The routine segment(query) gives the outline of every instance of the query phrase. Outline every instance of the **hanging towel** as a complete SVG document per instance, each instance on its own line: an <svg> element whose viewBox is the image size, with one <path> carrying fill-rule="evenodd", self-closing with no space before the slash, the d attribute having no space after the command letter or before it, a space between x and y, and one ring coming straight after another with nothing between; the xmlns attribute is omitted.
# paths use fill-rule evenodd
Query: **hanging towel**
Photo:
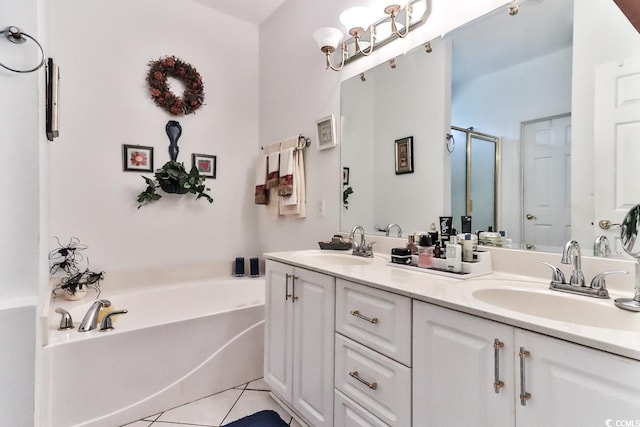
<svg viewBox="0 0 640 427"><path fill-rule="evenodd" d="M256 167L255 195L255 205L266 205L268 202L268 192L266 188L267 172L267 155L259 155L257 160Z"/></svg>
<svg viewBox="0 0 640 427"><path fill-rule="evenodd" d="M293 154L294 167L293 170L293 185L292 194L289 196L280 197L279 209L280 215L286 215L297 218L306 218L306 200L305 177L303 153L304 150L295 150Z"/></svg>
<svg viewBox="0 0 640 427"><path fill-rule="evenodd" d="M276 151L268 154L268 165L266 187L267 189L276 188L279 183L279 158L280 152Z"/></svg>
<svg viewBox="0 0 640 427"><path fill-rule="evenodd" d="M279 175L279 183L278 194L281 196L288 196L293 194L294 190L294 174L293 176L294 168L294 148L288 148L280 152Z"/></svg>

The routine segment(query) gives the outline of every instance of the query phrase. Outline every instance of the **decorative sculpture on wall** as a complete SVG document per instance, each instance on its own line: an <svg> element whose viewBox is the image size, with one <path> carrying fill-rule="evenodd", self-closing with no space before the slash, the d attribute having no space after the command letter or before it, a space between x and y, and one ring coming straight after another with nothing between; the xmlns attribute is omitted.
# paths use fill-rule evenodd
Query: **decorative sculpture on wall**
<svg viewBox="0 0 640 427"><path fill-rule="evenodd" d="M155 171L153 179L142 176L147 185L147 189L140 193L137 198L139 208L146 204L157 200L163 197L155 191L159 187L167 193L183 194L190 193L196 195L196 200L203 198L212 203L214 199L207 192L211 188L207 188L205 184L206 178L200 173L195 165L187 173L183 163L177 161L179 151L178 140L182 133L182 128L179 122L171 120L166 124L165 129L170 141L169 152L171 160Z"/></svg>
<svg viewBox="0 0 640 427"><path fill-rule="evenodd" d="M75 237L71 237L66 245L63 245L57 237L55 237L58 247L49 253L49 259L51 262L50 273L53 275L63 271L65 275L56 286L52 292L56 297L59 290L62 291L65 299L75 300L83 298L86 294L87 288L92 288L97 292L96 299L101 294L100 281L104 279L104 272L96 272L90 271L88 267L83 271L80 270L79 264L84 258L81 252L87 249L87 246L80 244L80 240Z"/></svg>
<svg viewBox="0 0 640 427"><path fill-rule="evenodd" d="M204 102L204 90L201 76L193 66L174 56L168 56L149 63L149 70L146 79L148 84L151 97L155 104L174 116L180 116L193 113L200 108L201 108ZM171 91L168 81L169 77L175 78L185 85L185 89L182 96L178 96Z"/></svg>

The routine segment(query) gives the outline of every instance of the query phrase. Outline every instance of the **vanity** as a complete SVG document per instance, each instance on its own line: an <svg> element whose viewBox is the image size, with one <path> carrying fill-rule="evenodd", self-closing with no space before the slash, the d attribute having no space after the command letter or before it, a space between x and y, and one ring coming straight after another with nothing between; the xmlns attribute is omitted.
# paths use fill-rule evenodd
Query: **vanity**
<svg viewBox="0 0 640 427"><path fill-rule="evenodd" d="M267 281L264 380L271 386L273 396L301 422L315 426L442 426L606 425L606 420L639 420L640 404L640 314L617 309L612 301L550 291L548 280L497 270L490 274L463 280L388 266L389 256L379 253L370 258L354 257L350 252L307 250L265 254ZM498 267L514 256L529 257L532 264L531 253L503 250L492 253ZM611 297L630 294L633 286L615 287L618 282L611 278Z"/></svg>

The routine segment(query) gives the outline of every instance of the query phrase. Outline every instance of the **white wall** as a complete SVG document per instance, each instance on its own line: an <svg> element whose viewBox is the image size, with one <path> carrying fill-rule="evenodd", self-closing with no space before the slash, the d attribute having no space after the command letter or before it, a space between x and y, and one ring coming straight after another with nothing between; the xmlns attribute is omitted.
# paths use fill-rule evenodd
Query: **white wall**
<svg viewBox="0 0 640 427"><path fill-rule="evenodd" d="M572 48L567 48L475 79L454 89L452 96L452 124L464 128L473 126L476 131L501 137L502 178L501 229L505 229L516 244L521 241L521 166L520 128L522 122L571 112ZM459 150L464 150L464 141L457 141ZM475 223L474 228L482 228L488 224ZM575 144L580 144L580 140L574 140Z"/></svg>
<svg viewBox="0 0 640 427"><path fill-rule="evenodd" d="M629 57L636 57L640 55L640 36L614 2L608 1L574 0L574 45L572 103L573 107L572 124L572 182L571 195L572 217L572 236L581 243L589 244L602 231L592 224L602 218L594 218L593 199L594 186L593 173L597 163L594 157L594 82L596 65Z"/></svg>
<svg viewBox="0 0 640 427"><path fill-rule="evenodd" d="M87 245L92 269L108 272L197 262L230 260L241 255L248 257L259 254L254 244L257 232L253 202L253 155L258 144L258 28L192 1L174 2L167 0L99 0L88 2L59 0L51 4L51 52L61 69L60 136L53 146L51 156L51 233L65 240L74 235ZM122 144L136 144L154 147L155 169L169 160L165 127L168 120L179 120L183 129L178 160L191 168L191 152L217 155L217 180L206 180L215 202L211 205L204 200L195 201L193 196L163 195L162 199L138 210L136 197L146 186L139 172L122 172ZM145 81L149 61L172 54L193 65L203 77L206 104L194 114L180 117L171 116L151 101ZM55 243L49 235L52 248Z"/></svg>
<svg viewBox="0 0 640 427"><path fill-rule="evenodd" d="M39 134L40 94L39 89L44 73L43 69L30 74L18 74L0 68L0 92L2 99L0 106L0 180L2 184L0 210L0 233L2 240L0 247L0 344L0 425L21 427L33 425L35 400L34 395L35 379L36 307L39 278ZM37 39L41 38L38 28L38 0L26 0L19 2L0 0L2 19L0 26L2 30L11 25L16 26ZM14 68L30 68L38 63L39 55L33 44L15 45L8 42L3 35L0 41L0 62Z"/></svg>

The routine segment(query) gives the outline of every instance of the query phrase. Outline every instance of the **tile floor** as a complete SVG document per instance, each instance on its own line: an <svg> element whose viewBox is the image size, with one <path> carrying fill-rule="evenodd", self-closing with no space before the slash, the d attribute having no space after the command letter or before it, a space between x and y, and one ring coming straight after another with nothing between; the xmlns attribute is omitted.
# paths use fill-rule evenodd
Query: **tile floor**
<svg viewBox="0 0 640 427"><path fill-rule="evenodd" d="M269 387L261 378L248 383L160 413L126 425L126 427L186 427L190 426L207 427L218 427L259 411L268 409L277 411L281 418L294 427L301 427L284 409L269 396Z"/></svg>

